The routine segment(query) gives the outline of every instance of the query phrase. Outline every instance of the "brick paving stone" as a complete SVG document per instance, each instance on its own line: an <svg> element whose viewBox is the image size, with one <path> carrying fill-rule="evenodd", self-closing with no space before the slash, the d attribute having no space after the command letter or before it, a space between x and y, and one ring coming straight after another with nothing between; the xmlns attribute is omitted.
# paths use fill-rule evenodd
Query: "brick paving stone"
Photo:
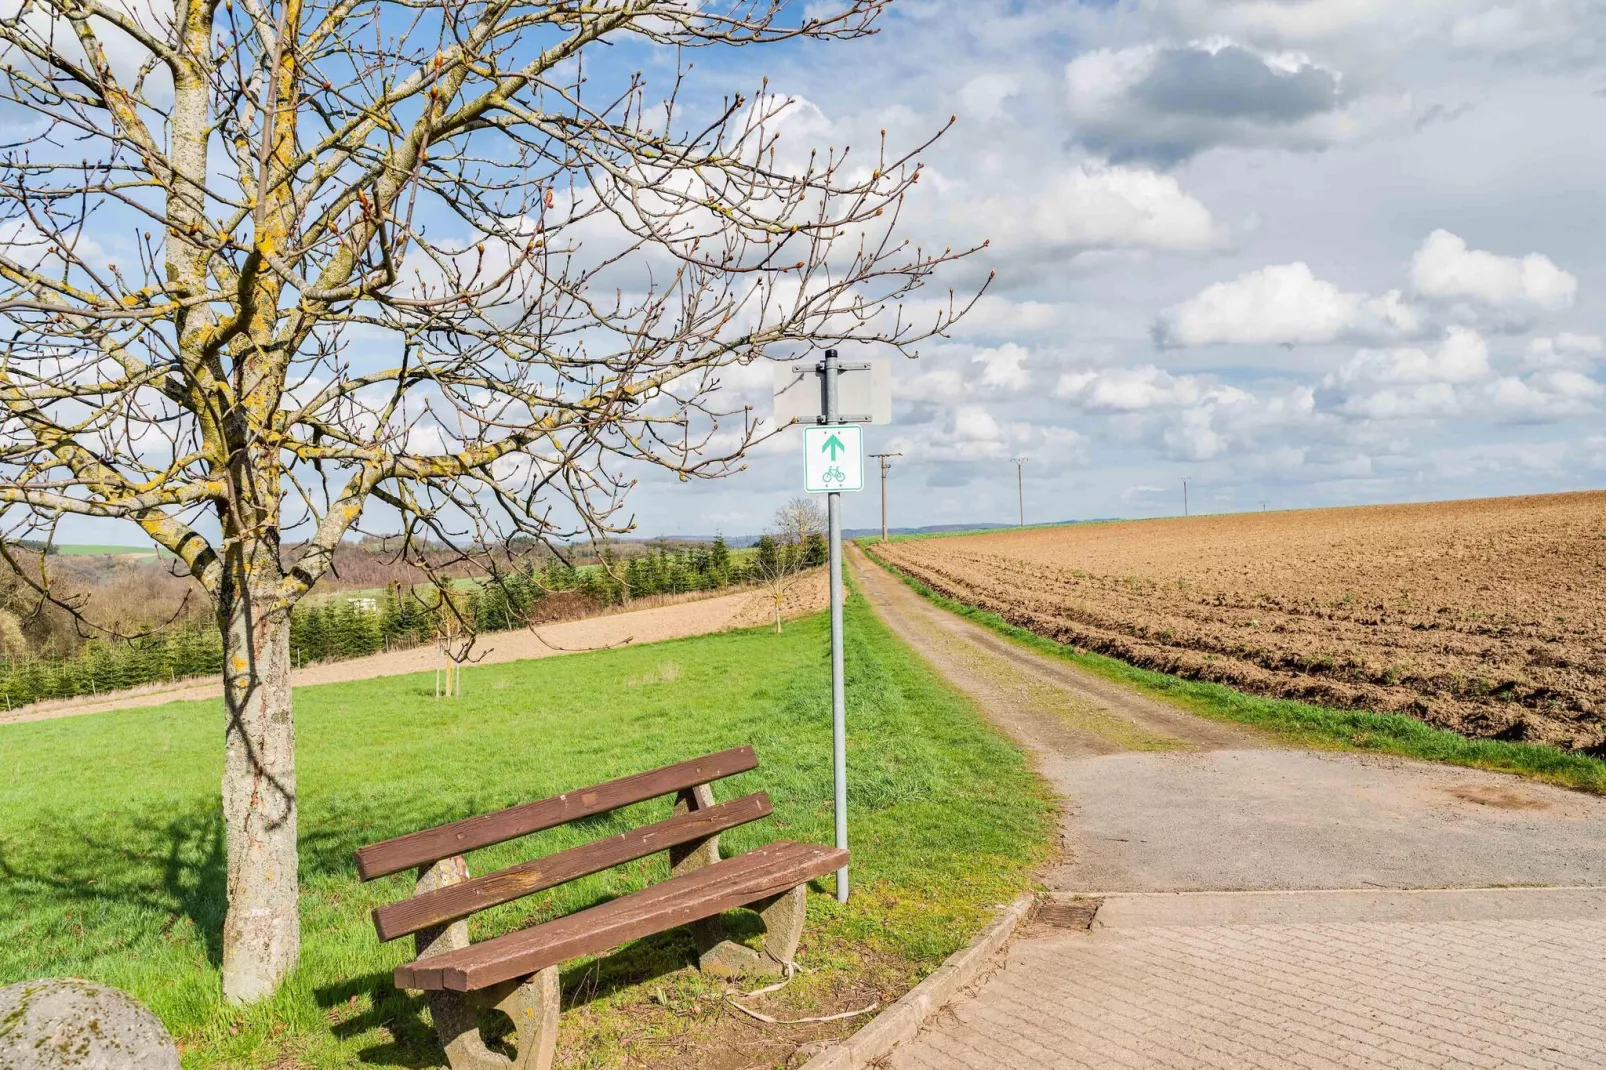
<svg viewBox="0 0 1606 1070"><path fill-rule="evenodd" d="M1005 964L974 996L956 1003L885 1061L889 1070L970 1070L977 1067L1223 1068L1401 1070L1408 1068L1526 1067L1595 1070L1606 1066L1606 968L1606 918L1435 920L1428 909L1411 920L1325 922L1317 920L1100 927L1083 934L1057 935L1015 943Z"/></svg>

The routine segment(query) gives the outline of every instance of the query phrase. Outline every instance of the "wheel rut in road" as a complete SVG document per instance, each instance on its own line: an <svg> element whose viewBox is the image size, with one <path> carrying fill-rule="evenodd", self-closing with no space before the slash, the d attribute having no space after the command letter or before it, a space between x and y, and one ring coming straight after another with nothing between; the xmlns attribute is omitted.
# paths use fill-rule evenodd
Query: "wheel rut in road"
<svg viewBox="0 0 1606 1070"><path fill-rule="evenodd" d="M1294 748L1248 729L1209 720L1015 644L932 604L852 547L848 557L859 586L887 625L1024 749L1062 800L1061 857L1040 875L1057 907L1016 936L998 970L890 1054L889 1070L971 1070L979 1066L1111 1068L1368 1067L1598 1067L1606 1044L1606 975L1596 967L1606 947L1606 800L1504 775L1386 757Z"/></svg>

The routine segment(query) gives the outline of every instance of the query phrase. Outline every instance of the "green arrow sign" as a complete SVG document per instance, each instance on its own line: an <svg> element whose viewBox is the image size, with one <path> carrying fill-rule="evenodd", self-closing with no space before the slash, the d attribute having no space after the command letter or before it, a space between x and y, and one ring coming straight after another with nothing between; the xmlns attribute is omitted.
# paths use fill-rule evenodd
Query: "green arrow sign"
<svg viewBox="0 0 1606 1070"><path fill-rule="evenodd" d="M805 490L811 493L830 493L842 491L858 491L863 489L863 445L861 429L854 424L804 427Z"/></svg>

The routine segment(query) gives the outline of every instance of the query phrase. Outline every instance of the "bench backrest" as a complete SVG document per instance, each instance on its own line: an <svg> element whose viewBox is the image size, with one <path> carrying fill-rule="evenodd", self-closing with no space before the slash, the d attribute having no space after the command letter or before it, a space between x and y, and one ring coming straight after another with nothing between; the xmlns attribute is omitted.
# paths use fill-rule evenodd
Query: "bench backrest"
<svg viewBox="0 0 1606 1070"><path fill-rule="evenodd" d="M686 804L669 819L425 893L373 911L379 939L390 940L661 851L670 851L672 859L688 844L707 844L721 831L759 819L771 813L770 799L762 792L715 805L708 790L695 790L715 780L757 768L753 747L744 746L377 843L355 851L359 874L364 881L416 867L426 867L473 850L672 793L679 793Z"/></svg>

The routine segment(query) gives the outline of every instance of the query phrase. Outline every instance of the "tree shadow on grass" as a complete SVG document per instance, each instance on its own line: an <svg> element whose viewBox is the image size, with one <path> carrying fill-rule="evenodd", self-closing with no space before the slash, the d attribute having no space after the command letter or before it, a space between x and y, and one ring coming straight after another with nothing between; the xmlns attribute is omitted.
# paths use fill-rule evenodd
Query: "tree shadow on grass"
<svg viewBox="0 0 1606 1070"><path fill-rule="evenodd" d="M425 994L395 989L389 972L373 972L345 982L317 989L314 997L321 1008L331 1010L366 995L370 998L367 1011L331 1026L332 1034L345 1040L381 1028L390 1039L357 1052L357 1058L366 1064L414 1069L444 1065L444 1055L427 1012L429 1003ZM562 1008L566 1012L697 964L697 951L689 930L682 927L634 941L606 956L580 961L561 972ZM764 931L757 913L736 910L723 915L730 939L750 940ZM500 1016L491 1016L482 1022L482 1032L493 1051L512 1036L511 1023Z"/></svg>
<svg viewBox="0 0 1606 1070"><path fill-rule="evenodd" d="M337 1038L348 1039L382 1029L389 1037L385 1042L364 1048L357 1053L357 1059L367 1064L417 1069L444 1065L445 1059L433 1027L427 1016L428 1001L423 994L398 990L393 986L391 973L375 971L338 984L315 989L314 998L321 1009L332 1010L365 996L369 997L368 1009L358 1015L344 1019L332 1026L330 1031Z"/></svg>
<svg viewBox="0 0 1606 1070"><path fill-rule="evenodd" d="M0 853L0 880L24 895L34 888L55 903L67 906L92 904L103 908L136 907L170 916L161 931L166 934L180 919L188 918L204 944L208 962L221 965L223 924L226 907L226 870L221 813L198 811L161 822L135 819L127 831L65 831L59 826L38 829L27 840L35 848L26 859ZM126 933L107 931L108 939L122 945L129 939ZM50 844L48 850L37 850L38 844Z"/></svg>

